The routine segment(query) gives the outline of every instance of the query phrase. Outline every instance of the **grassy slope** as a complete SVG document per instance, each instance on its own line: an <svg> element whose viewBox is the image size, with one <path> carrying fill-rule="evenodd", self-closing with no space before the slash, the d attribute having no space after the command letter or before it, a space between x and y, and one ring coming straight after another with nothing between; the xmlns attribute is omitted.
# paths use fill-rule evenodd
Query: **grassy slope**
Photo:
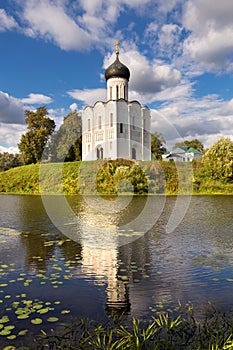
<svg viewBox="0 0 233 350"><path fill-rule="evenodd" d="M76 194L80 193L80 187L87 189L87 187L92 194L95 188L95 184L93 180L96 173L96 163L90 163L73 162L71 163L63 163L62 168L63 175L62 184L59 180L59 175L61 171L61 164L59 163L47 164L43 165L43 188L46 192L53 193L62 193L62 191L68 194ZM30 164L32 165L23 166L8 170L8 171L0 173L0 193L13 193L36 194L40 193L39 181L40 165L38 164ZM233 193L233 184L216 181L210 179L199 170L195 170L194 193L204 194L217 193ZM161 162L160 165L166 179L166 187L168 194L176 193L177 187L175 169L174 165L165 162ZM78 179L79 168L82 163L81 173L83 175ZM105 192L108 185L107 182L105 185ZM153 169L151 165L150 176Z"/></svg>

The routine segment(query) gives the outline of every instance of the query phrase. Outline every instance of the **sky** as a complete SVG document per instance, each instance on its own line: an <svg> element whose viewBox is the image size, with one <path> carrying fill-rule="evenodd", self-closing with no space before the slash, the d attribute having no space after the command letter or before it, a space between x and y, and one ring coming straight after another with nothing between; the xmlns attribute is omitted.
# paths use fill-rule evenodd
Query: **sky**
<svg viewBox="0 0 233 350"><path fill-rule="evenodd" d="M67 114L75 110L81 111L84 106L94 104L97 100L106 101L106 82L104 76L105 69L115 60L115 41L119 39L120 61L130 68L129 100L137 100L151 109L152 131L162 132L169 150L177 141L199 139L207 148L223 136L233 138L233 0L65 0L0 0L0 152L15 153L22 134L26 132L27 127L24 121L24 111L46 106L49 115L55 122L58 128Z"/></svg>

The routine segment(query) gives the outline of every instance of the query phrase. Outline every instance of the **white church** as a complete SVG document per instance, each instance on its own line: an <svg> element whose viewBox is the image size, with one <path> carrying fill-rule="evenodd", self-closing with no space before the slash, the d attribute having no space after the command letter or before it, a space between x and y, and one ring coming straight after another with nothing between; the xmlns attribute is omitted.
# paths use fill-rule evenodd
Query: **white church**
<svg viewBox="0 0 233 350"><path fill-rule="evenodd" d="M116 43L116 60L105 70L105 76L107 84L107 102L98 101L92 106L85 107L82 112L82 160L87 161L102 159L110 160L121 158L139 160L151 160L151 138L150 134L151 126L151 117L149 108L143 106L137 101L128 101L128 86L130 75L130 71L125 65L120 62L119 57L118 40Z"/></svg>

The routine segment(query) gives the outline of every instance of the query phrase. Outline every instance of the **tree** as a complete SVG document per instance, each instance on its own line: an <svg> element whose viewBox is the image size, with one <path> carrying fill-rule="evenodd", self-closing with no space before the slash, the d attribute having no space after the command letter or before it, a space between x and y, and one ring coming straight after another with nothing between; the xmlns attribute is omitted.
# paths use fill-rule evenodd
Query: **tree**
<svg viewBox="0 0 233 350"><path fill-rule="evenodd" d="M82 127L81 118L77 111L75 111L70 113L63 119L63 123L57 132L55 132L51 140L50 148L51 154L51 159L54 161L62 161L60 160L70 161L81 160L82 148L82 136L81 138L82 131Z"/></svg>
<svg viewBox="0 0 233 350"><path fill-rule="evenodd" d="M205 151L204 150L204 146L201 141L197 140L199 139L194 139L192 140L186 140L183 142L179 142L175 144L174 148L179 148L186 147L190 148L191 147L201 152Z"/></svg>
<svg viewBox="0 0 233 350"><path fill-rule="evenodd" d="M233 142L230 138L226 138L222 137L222 138L213 144L206 152L203 158L203 162L204 166L208 171L211 177L215 179L219 179L229 181L233 181Z"/></svg>
<svg viewBox="0 0 233 350"><path fill-rule="evenodd" d="M39 107L35 112L28 110L25 111L25 121L28 125L27 129L29 130L26 133L22 135L20 142L17 146L22 154L24 164L36 163L40 161L45 148L47 142L50 136L54 132L55 126L55 122L47 116L47 111L46 107Z"/></svg>
<svg viewBox="0 0 233 350"><path fill-rule="evenodd" d="M11 168L16 167L22 165L22 158L20 154L13 154L6 152L2 153L0 153L0 171L5 171L10 169Z"/></svg>
<svg viewBox="0 0 233 350"><path fill-rule="evenodd" d="M166 151L166 147L163 145L166 143L164 138L161 133L155 132L151 134L151 149L152 159L162 160L162 153L163 155Z"/></svg>

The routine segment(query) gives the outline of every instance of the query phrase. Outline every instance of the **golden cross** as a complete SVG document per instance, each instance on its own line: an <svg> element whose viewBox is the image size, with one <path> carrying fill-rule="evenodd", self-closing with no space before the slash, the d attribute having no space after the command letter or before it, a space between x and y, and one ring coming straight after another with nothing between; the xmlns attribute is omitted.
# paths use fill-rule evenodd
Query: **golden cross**
<svg viewBox="0 0 233 350"><path fill-rule="evenodd" d="M116 44L116 55L119 55L119 42L117 39Z"/></svg>

